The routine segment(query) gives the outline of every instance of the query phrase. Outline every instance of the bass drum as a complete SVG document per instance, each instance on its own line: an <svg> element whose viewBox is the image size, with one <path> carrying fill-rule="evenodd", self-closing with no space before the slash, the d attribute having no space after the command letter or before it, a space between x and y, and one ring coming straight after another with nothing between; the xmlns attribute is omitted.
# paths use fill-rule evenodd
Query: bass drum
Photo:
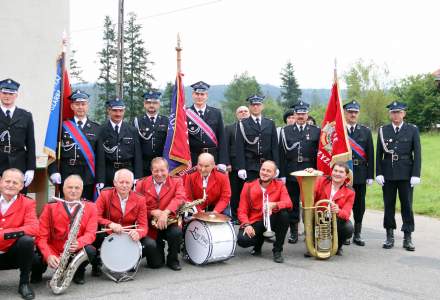
<svg viewBox="0 0 440 300"><path fill-rule="evenodd" d="M185 234L185 245L186 251L192 263L197 265L201 265L220 261L224 261L230 258L234 255L236 244L236 235L233 225L229 222L217 223L198 220L194 219L187 227Z"/></svg>
<svg viewBox="0 0 440 300"><path fill-rule="evenodd" d="M139 241L134 241L127 235L129 234L123 232L119 234L114 233L106 237L103 242L101 248L101 254L100 254L103 265L110 271L116 273L122 273L136 268L141 258L142 254L142 247Z"/></svg>

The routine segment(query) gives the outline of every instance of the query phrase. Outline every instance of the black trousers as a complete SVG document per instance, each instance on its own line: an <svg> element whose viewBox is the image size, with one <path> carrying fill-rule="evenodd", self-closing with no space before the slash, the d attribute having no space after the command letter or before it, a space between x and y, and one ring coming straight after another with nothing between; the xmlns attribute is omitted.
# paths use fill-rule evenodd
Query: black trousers
<svg viewBox="0 0 440 300"><path fill-rule="evenodd" d="M36 276L38 277L42 275L47 269L47 263L44 259L40 251L38 250L34 253L33 257L32 268L32 277ZM88 259L88 261L83 262L78 268L76 272L77 273L84 273L85 269L89 262L93 265L96 261L96 249L94 246L90 245L86 245L84 248L86 252Z"/></svg>
<svg viewBox="0 0 440 300"><path fill-rule="evenodd" d="M25 283L29 283L29 275L31 270L34 253L34 239L30 236L24 235L16 240L16 242L10 247L6 253L0 254L0 270L4 270L20 268L20 284Z"/></svg>
<svg viewBox="0 0 440 300"><path fill-rule="evenodd" d="M298 223L300 220L300 189L299 185L297 181L289 180L287 182L286 180L286 185L288 193L292 202L293 207L291 211L289 213L289 222L292 223Z"/></svg>
<svg viewBox="0 0 440 300"><path fill-rule="evenodd" d="M156 240L151 239L146 245L146 253L147 263L149 267L154 268L158 268L164 265L165 261L164 249L165 247L165 240L168 244L167 263L178 262L178 255L182 241L183 237L182 230L177 224L172 224L164 230L158 230L158 235Z"/></svg>
<svg viewBox="0 0 440 300"><path fill-rule="evenodd" d="M272 229L275 233L275 237L276 239L273 245L273 252L280 252L283 250L283 246L288 229L289 225L289 215L287 210L285 209L271 215L270 220ZM244 228L241 228L238 233L237 240L237 244L241 247L245 248L253 246L256 249L261 249L264 242L264 238L263 233L267 230L264 226L263 219L250 225L255 229L255 236L249 239L248 235L244 234Z"/></svg>
<svg viewBox="0 0 440 300"><path fill-rule="evenodd" d="M341 248L345 240L349 239L352 237L354 229L351 221L338 218L337 217L337 221L338 241L338 247Z"/></svg>
<svg viewBox="0 0 440 300"><path fill-rule="evenodd" d="M246 182L249 182L254 180L258 178L259 178L259 171L249 170L246 171L247 175Z"/></svg>
<svg viewBox="0 0 440 300"><path fill-rule="evenodd" d="M232 217L233 220L237 220L237 212L239 204L241 191L243 187L244 183L244 181L243 180L239 178L237 173L238 171L233 169L229 174L229 177L231 189L231 197L230 201Z"/></svg>
<svg viewBox="0 0 440 300"><path fill-rule="evenodd" d="M355 200L353 206L353 215L355 223L362 223L364 212L365 214L365 206L366 188L366 184L354 184L353 187L355 191Z"/></svg>
<svg viewBox="0 0 440 300"><path fill-rule="evenodd" d="M414 222L414 217L412 208L413 196L413 189L410 184L410 180L405 180L395 181L385 180L384 186L382 188L383 192L384 208L384 221L383 225L385 229L396 229L395 214L395 208L397 192L399 196L401 208L401 214L403 223L401 231L408 232L413 232L415 227Z"/></svg>

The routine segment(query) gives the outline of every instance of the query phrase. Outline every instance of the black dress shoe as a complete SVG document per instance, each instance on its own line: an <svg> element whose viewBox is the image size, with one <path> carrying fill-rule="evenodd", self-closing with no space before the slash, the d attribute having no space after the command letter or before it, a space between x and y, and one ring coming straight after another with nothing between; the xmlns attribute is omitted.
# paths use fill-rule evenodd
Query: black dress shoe
<svg viewBox="0 0 440 300"><path fill-rule="evenodd" d="M98 265L93 265L92 268L92 273L91 273L93 277L98 277L102 275L102 271L100 266Z"/></svg>
<svg viewBox="0 0 440 300"><path fill-rule="evenodd" d="M386 229L386 239L383 244L383 248L386 249L390 249L394 247L394 238L393 229Z"/></svg>
<svg viewBox="0 0 440 300"><path fill-rule="evenodd" d="M298 241L298 223L293 223L291 224L290 225L290 237L288 239L288 243L293 244L297 243Z"/></svg>
<svg viewBox="0 0 440 300"><path fill-rule="evenodd" d="M22 298L28 300L36 298L33 290L28 283L23 283L19 285L18 292L21 296Z"/></svg>
<svg viewBox="0 0 440 300"><path fill-rule="evenodd" d="M257 249L255 248L249 253L253 256L260 256L262 252L261 249Z"/></svg>
<svg viewBox="0 0 440 300"><path fill-rule="evenodd" d="M350 245L351 242L350 239L346 239L343 243L345 245Z"/></svg>
<svg viewBox="0 0 440 300"><path fill-rule="evenodd" d="M309 253L308 251L304 253L304 257L307 258L313 257L312 256L310 253L310 251Z"/></svg>
<svg viewBox="0 0 440 300"><path fill-rule="evenodd" d="M167 266L171 269L175 271L180 271L182 269L179 262L177 261L175 262L167 263Z"/></svg>
<svg viewBox="0 0 440 300"><path fill-rule="evenodd" d="M284 261L284 259L281 253L282 252L274 252L273 254L273 258L274 262L279 263L283 263Z"/></svg>
<svg viewBox="0 0 440 300"><path fill-rule="evenodd" d="M77 284L81 285L85 283L85 272L83 271L77 271L74 276L73 278L73 282L75 282Z"/></svg>
<svg viewBox="0 0 440 300"><path fill-rule="evenodd" d="M411 233L405 232L404 233L403 248L404 248L408 251L415 251L415 247L413 243L412 242Z"/></svg>
<svg viewBox="0 0 440 300"><path fill-rule="evenodd" d="M363 239L362 240L360 236L355 237L353 239L353 243L359 246L365 246L365 241Z"/></svg>

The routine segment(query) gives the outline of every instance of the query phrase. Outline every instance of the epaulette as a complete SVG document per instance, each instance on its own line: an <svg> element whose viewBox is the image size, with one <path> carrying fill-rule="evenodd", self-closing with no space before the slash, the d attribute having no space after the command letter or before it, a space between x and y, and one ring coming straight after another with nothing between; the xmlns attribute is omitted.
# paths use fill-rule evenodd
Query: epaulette
<svg viewBox="0 0 440 300"><path fill-rule="evenodd" d="M410 123L408 123L408 125L412 125L413 127L418 128L417 125Z"/></svg>
<svg viewBox="0 0 440 300"><path fill-rule="evenodd" d="M365 127L363 128L371 129L369 127L362 124L357 124L361 127Z"/></svg>
<svg viewBox="0 0 440 300"><path fill-rule="evenodd" d="M101 125L97 122L89 119L89 122L95 125L99 126Z"/></svg>

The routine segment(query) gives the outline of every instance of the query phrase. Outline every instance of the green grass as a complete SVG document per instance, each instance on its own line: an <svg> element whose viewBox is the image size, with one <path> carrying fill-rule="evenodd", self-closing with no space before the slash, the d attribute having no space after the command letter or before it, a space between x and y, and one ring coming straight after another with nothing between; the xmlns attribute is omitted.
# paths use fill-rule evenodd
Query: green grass
<svg viewBox="0 0 440 300"><path fill-rule="evenodd" d="M421 134L422 157L421 184L414 188L413 208L415 213L440 218L440 134ZM383 200L381 187L376 182L371 186L367 188L367 193L366 202L367 208L383 210ZM373 137L375 144L376 142L376 136ZM400 210L400 204L396 205Z"/></svg>

